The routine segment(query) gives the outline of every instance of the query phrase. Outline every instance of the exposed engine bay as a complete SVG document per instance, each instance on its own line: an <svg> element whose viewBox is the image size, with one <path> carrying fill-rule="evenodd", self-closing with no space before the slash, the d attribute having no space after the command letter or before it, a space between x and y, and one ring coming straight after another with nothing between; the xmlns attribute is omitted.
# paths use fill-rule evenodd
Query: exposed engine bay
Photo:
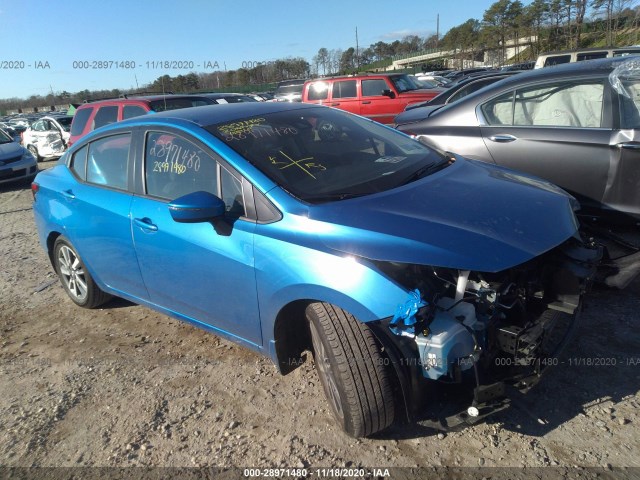
<svg viewBox="0 0 640 480"><path fill-rule="evenodd" d="M504 396L506 385L525 392L536 383L547 366L557 364L557 357L574 330L581 306L582 295L587 291L596 273L597 266L602 256L602 248L594 243L588 245L572 237L560 246L525 263L501 272L476 272L407 264L379 263L379 267L397 282L412 290L404 305L399 306L395 316L388 322L387 329L394 336L399 349L400 367L411 367L414 375L420 372L424 379L448 383L470 383L474 388L474 401L468 412L471 417L479 417L483 404Z"/></svg>

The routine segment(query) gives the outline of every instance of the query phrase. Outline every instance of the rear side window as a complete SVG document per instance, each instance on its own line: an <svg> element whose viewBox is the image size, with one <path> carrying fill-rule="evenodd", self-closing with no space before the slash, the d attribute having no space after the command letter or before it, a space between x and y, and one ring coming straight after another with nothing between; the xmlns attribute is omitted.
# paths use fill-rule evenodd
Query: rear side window
<svg viewBox="0 0 640 480"><path fill-rule="evenodd" d="M98 128L118 121L118 106L104 106L99 108L94 118L93 129L97 129Z"/></svg>
<svg viewBox="0 0 640 480"><path fill-rule="evenodd" d="M332 94L333 98L353 98L357 97L357 86L355 80L349 80L345 81L334 82Z"/></svg>
<svg viewBox="0 0 640 480"><path fill-rule="evenodd" d="M123 120L143 115L144 115L148 112L144 108L136 105L125 105L123 108Z"/></svg>
<svg viewBox="0 0 640 480"><path fill-rule="evenodd" d="M326 100L328 97L328 84L324 82L316 82L310 84L308 88L308 100Z"/></svg>
<svg viewBox="0 0 640 480"><path fill-rule="evenodd" d="M87 182L110 187L122 190L126 190L127 186L129 154L129 149L131 141L131 133L111 136L94 141L89 146L87 161Z"/></svg>
<svg viewBox="0 0 640 480"><path fill-rule="evenodd" d="M151 109L157 112L167 111L172 110L206 105L215 104L215 101L209 99L197 98L190 99L188 98L166 98L168 99L156 100L150 103Z"/></svg>
<svg viewBox="0 0 640 480"><path fill-rule="evenodd" d="M597 52L581 53L577 54L577 61L581 61L606 58L608 53L607 51L603 51L601 52Z"/></svg>
<svg viewBox="0 0 640 480"><path fill-rule="evenodd" d="M390 89L385 80L381 79L373 79L371 80L362 80L362 97L373 96L382 96L384 90Z"/></svg>
<svg viewBox="0 0 640 480"><path fill-rule="evenodd" d="M571 55L570 54L568 55L563 55L551 56L546 59L544 65L545 67L550 66L567 63L570 63L571 59Z"/></svg>
<svg viewBox="0 0 640 480"><path fill-rule="evenodd" d="M174 134L159 132L149 132L147 135L145 151L145 172L146 190L148 195L170 200L197 191L205 191L217 195L217 163L214 158L193 143L181 137Z"/></svg>
<svg viewBox="0 0 640 480"><path fill-rule="evenodd" d="M92 112L92 108L86 108L84 109L78 109L75 114L73 118L70 135L74 136L81 135L84 131L87 123Z"/></svg>
<svg viewBox="0 0 640 480"><path fill-rule="evenodd" d="M603 98L604 86L602 82L579 83L573 82L564 82L541 86L530 87L515 91L515 99L513 91L489 102L481 107L489 125L539 126L560 127L601 128L603 105Z"/></svg>
<svg viewBox="0 0 640 480"><path fill-rule="evenodd" d="M73 155L71 162L71 170L82 180L86 180L86 165L88 146L84 146Z"/></svg>

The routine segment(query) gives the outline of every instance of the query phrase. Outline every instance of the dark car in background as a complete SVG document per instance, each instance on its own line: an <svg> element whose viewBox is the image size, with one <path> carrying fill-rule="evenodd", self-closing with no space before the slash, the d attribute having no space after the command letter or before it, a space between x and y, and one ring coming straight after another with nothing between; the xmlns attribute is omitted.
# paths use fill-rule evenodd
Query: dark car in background
<svg viewBox="0 0 640 480"><path fill-rule="evenodd" d="M8 134L4 130L0 129L0 184L20 180L28 180L33 179L38 172L37 160L29 151L18 143Z"/></svg>
<svg viewBox="0 0 640 480"><path fill-rule="evenodd" d="M303 86L306 80L304 79L294 79L279 82L274 93L273 101L281 102L285 101L290 102L302 102L302 94Z"/></svg>
<svg viewBox="0 0 640 480"><path fill-rule="evenodd" d="M611 285L624 286L640 269L640 243L637 232L640 221L640 112L640 57L585 61L529 71L498 82L441 109L426 118L396 118L397 128L442 151L449 151L474 159L526 172L551 181L574 195L581 204L580 216L584 224L595 229L598 235L624 249L619 255L609 248L612 268L625 277L608 276L606 282ZM608 233L609 228L615 228L615 237Z"/></svg>
<svg viewBox="0 0 640 480"><path fill-rule="evenodd" d="M236 103L253 102L258 102L259 100L255 99L253 95L249 95L237 93L201 93L197 96L207 97L213 100L218 104Z"/></svg>
<svg viewBox="0 0 640 480"><path fill-rule="evenodd" d="M513 75L520 72L495 72L474 76L465 77L445 87L446 89L431 100L430 101L407 105L405 111L414 110L412 113L402 113L398 115L394 121L395 124L407 123L427 117L444 105L454 102L486 86Z"/></svg>

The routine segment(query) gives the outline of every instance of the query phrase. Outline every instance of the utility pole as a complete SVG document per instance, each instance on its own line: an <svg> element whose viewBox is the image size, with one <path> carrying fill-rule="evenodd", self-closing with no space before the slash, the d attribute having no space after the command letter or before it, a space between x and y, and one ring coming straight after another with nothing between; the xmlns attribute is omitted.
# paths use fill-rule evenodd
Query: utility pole
<svg viewBox="0 0 640 480"><path fill-rule="evenodd" d="M358 36L358 32L357 25L355 29L356 41L356 61L357 69L359 70L360 65L359 60L359 49Z"/></svg>
<svg viewBox="0 0 640 480"><path fill-rule="evenodd" d="M437 15L437 25L436 42L436 50L438 49L439 41L439 12Z"/></svg>

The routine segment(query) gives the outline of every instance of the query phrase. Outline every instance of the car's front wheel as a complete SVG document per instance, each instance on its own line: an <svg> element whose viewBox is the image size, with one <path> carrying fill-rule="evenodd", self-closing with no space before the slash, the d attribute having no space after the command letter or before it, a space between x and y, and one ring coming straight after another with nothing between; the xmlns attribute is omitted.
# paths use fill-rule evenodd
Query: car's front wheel
<svg viewBox="0 0 640 480"><path fill-rule="evenodd" d="M32 154L36 159L39 163L42 159L42 157L40 157L40 156L37 149L34 145L29 145L27 148Z"/></svg>
<svg viewBox="0 0 640 480"><path fill-rule="evenodd" d="M75 249L65 237L60 236L55 242L53 252L53 258L56 271L66 292L73 301L78 305L87 308L94 308L108 301L112 296L102 291L95 283Z"/></svg>
<svg viewBox="0 0 640 480"><path fill-rule="evenodd" d="M395 404L389 369L386 365L379 346L371 330L364 324L342 309L326 303L314 303L307 306L306 313L309 325L316 368L332 412L344 430L353 437L367 436L384 429L392 424L395 411Z"/></svg>

